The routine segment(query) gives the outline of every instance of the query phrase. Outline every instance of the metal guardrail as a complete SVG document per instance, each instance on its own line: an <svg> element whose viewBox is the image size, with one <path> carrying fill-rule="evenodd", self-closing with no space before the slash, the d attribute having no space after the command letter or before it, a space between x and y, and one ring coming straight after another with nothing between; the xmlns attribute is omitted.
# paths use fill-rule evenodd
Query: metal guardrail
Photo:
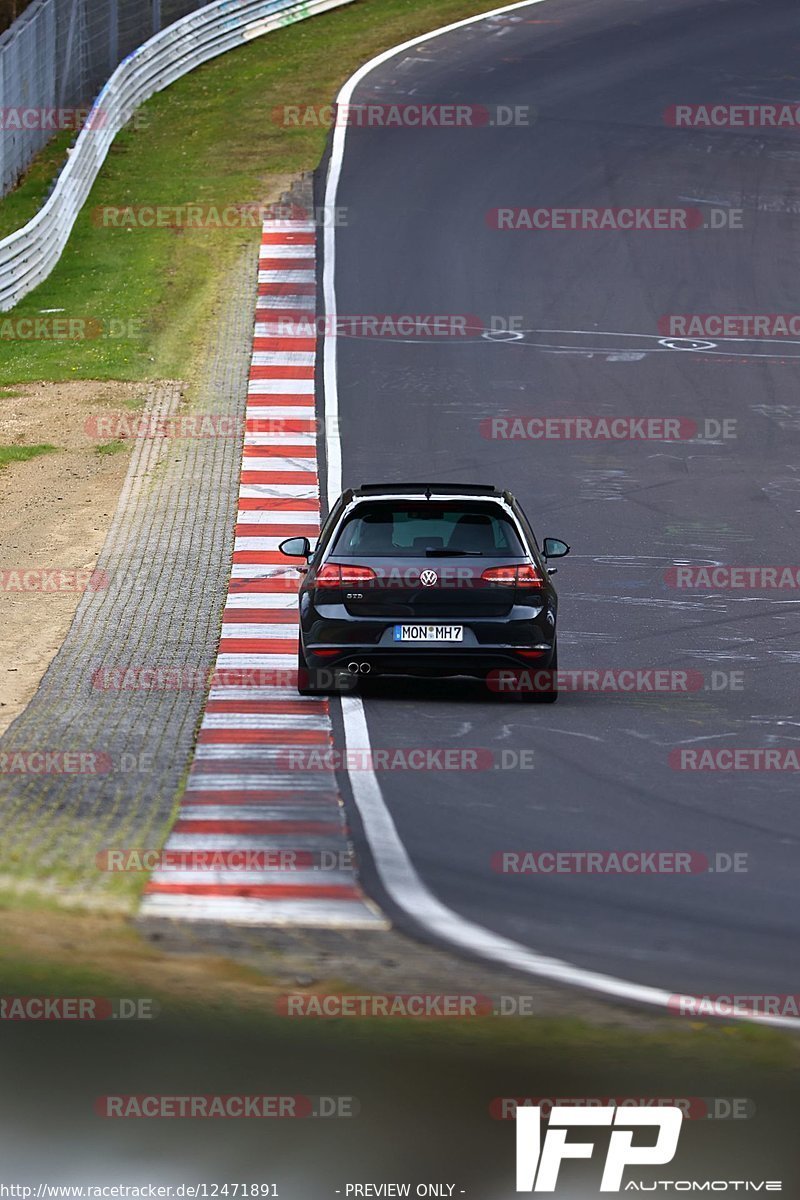
<svg viewBox="0 0 800 1200"><path fill-rule="evenodd" d="M115 70L97 96L87 120L48 199L32 220L0 242L0 312L11 308L49 275L61 256L76 219L98 175L115 136L144 101L197 66L222 53L279 28L348 3L353 0L218 0L168 26L128 56Z"/></svg>

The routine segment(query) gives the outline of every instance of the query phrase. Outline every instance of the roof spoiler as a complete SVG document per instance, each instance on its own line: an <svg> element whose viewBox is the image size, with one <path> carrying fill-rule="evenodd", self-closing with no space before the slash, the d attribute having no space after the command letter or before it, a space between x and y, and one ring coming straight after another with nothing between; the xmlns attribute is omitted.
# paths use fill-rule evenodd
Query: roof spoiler
<svg viewBox="0 0 800 1200"><path fill-rule="evenodd" d="M448 483L416 483L364 484L355 490L355 494L404 493L424 493L428 499L435 492L482 495L500 495L495 485Z"/></svg>

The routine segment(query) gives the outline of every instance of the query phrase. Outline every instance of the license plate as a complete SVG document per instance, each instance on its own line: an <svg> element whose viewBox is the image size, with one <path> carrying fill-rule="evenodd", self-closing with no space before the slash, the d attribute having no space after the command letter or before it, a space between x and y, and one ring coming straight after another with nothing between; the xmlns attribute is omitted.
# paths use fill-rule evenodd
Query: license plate
<svg viewBox="0 0 800 1200"><path fill-rule="evenodd" d="M463 626L457 625L432 625L406 624L394 626L394 641L422 643L431 642L463 642Z"/></svg>

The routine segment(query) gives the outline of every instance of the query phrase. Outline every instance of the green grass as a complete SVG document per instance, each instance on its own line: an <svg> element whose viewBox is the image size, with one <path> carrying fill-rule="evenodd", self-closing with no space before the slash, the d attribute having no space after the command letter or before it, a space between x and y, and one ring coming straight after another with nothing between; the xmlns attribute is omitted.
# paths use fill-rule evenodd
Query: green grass
<svg viewBox="0 0 800 1200"><path fill-rule="evenodd" d="M273 200L287 177L317 166L328 134L324 127L283 128L272 116L275 109L288 104L326 104L360 63L382 50L452 20L486 10L486 0L359 0L351 5L270 34L203 66L149 101L141 111L144 128L128 127L117 137L58 266L50 276L6 317L30 317L46 309L64 309L64 315L98 320L119 331L127 321L122 336L102 336L79 341L4 341L0 384L37 380L187 378L208 336L220 287L244 245L258 243L258 230L220 230L97 228L90 214L100 206L206 204L220 206ZM7 232L35 214L66 145L61 138L50 144L16 192L0 203L0 231Z"/></svg>
<svg viewBox="0 0 800 1200"><path fill-rule="evenodd" d="M56 450L55 446L48 444L40 444L31 446L0 446L0 470L15 462L24 462L39 456Z"/></svg>
<svg viewBox="0 0 800 1200"><path fill-rule="evenodd" d="M130 447L130 443L123 440L116 440L100 444L95 447L95 454L100 457L109 457L126 450Z"/></svg>

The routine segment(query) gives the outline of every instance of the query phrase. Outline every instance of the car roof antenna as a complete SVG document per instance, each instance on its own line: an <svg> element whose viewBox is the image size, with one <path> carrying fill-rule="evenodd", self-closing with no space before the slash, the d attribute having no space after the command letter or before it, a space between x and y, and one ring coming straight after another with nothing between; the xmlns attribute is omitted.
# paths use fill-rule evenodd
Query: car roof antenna
<svg viewBox="0 0 800 1200"><path fill-rule="evenodd" d="M427 501L430 501L432 493L431 487L430 485L426 485L425 497Z"/></svg>

